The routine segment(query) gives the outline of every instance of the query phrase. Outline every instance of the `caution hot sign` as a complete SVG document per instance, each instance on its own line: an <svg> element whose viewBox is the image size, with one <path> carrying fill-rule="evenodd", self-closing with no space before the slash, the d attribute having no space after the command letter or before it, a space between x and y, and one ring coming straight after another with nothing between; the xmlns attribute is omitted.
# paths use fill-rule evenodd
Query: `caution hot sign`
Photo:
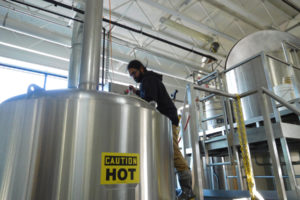
<svg viewBox="0 0 300 200"><path fill-rule="evenodd" d="M109 153L104 152L102 153L101 170L101 184L126 184L139 183L139 154L133 153Z"/></svg>

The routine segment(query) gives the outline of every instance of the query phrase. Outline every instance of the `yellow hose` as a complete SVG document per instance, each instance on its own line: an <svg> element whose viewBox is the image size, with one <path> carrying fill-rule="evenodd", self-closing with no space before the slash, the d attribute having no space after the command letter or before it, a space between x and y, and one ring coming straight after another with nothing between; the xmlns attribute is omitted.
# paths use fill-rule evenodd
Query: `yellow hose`
<svg viewBox="0 0 300 200"><path fill-rule="evenodd" d="M247 138L246 131L243 114L242 111L240 96L238 94L236 102L233 102L234 112L236 117L237 127L237 133L238 131L240 145L242 156L244 167L247 179L248 187L251 197L252 200L256 199L255 198L254 189L254 178L252 169L251 165L250 156Z"/></svg>

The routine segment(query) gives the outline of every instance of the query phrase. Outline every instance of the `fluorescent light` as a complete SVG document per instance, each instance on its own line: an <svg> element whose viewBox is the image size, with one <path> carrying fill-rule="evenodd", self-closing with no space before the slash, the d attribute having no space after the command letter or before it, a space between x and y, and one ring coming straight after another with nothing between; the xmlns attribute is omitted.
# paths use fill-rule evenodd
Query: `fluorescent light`
<svg viewBox="0 0 300 200"><path fill-rule="evenodd" d="M53 67L40 65L32 63L22 61L14 59L4 57L0 57L0 63L6 64L8 65L17 66L29 69L41 71L56 74L66 76L68 75L68 71L66 70L58 69Z"/></svg>
<svg viewBox="0 0 300 200"><path fill-rule="evenodd" d="M37 39L51 43L55 44L69 48L71 48L71 45L69 45L58 42L44 38L38 36L23 32L23 31L16 30L11 28L2 26L0 24L0 28L13 32L23 35L24 35Z"/></svg>
<svg viewBox="0 0 300 200"><path fill-rule="evenodd" d="M160 17L160 22L184 34L193 37L195 39L200 40L206 42L212 42L213 40L213 38L209 36L199 32L191 28L185 26L176 22L171 20L164 17L162 17L161 19Z"/></svg>
<svg viewBox="0 0 300 200"><path fill-rule="evenodd" d="M0 42L0 45L2 45L14 48L25 51L32 53L35 53L36 54L45 56L57 59L64 61L69 62L69 59L58 56L50 55L52 54L45 53L38 51L22 47L11 44L6 43L2 42Z"/></svg>

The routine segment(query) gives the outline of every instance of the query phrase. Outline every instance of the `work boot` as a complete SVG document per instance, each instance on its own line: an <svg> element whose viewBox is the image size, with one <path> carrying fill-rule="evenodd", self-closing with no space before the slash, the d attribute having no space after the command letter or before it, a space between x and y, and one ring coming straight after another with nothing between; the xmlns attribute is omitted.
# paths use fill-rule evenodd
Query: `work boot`
<svg viewBox="0 0 300 200"><path fill-rule="evenodd" d="M191 200L195 198L195 196L192 190L192 178L191 171L189 170L185 170L183 171L179 171L178 174L179 181L182 191L182 193L178 196L178 200Z"/></svg>

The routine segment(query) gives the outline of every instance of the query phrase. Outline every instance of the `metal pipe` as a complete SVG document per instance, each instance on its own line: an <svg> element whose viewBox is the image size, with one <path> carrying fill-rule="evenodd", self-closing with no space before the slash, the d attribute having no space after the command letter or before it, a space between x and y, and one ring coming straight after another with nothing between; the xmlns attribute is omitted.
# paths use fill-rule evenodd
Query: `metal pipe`
<svg viewBox="0 0 300 200"><path fill-rule="evenodd" d="M300 193L299 194L299 189L297 181L295 177L295 172L293 167L291 158L289 148L287 143L287 139L285 138L280 138L280 140L282 148L284 159L286 164L286 168L288 175L289 179L289 183L292 190L297 192L296 193L298 198L296 199L299 199Z"/></svg>
<svg viewBox="0 0 300 200"><path fill-rule="evenodd" d="M74 21L73 27L72 38L72 50L70 58L69 67L68 84L68 88L77 88L79 83L80 66L81 60L82 49L83 31L83 23L77 22L79 21ZM75 18L78 19L82 20L83 19L83 15L82 14L76 13Z"/></svg>
<svg viewBox="0 0 300 200"><path fill-rule="evenodd" d="M204 122L209 121L217 118L223 116L223 114L218 114L220 115L216 115L212 117L204 119L201 121Z"/></svg>
<svg viewBox="0 0 300 200"><path fill-rule="evenodd" d="M103 0L89 0L86 4L86 9L84 23L83 45L82 52L81 68L80 73L79 84L79 88L89 90L98 90L99 77L100 55L101 32L102 28L102 21L97 19L102 19L103 4Z"/></svg>
<svg viewBox="0 0 300 200"><path fill-rule="evenodd" d="M103 32L103 36L102 51L102 72L101 87L102 91L104 91L104 80L105 64L105 45L106 29L104 28L102 28Z"/></svg>
<svg viewBox="0 0 300 200"><path fill-rule="evenodd" d="M246 92L239 95L240 97L241 98L252 95L253 94L257 93L257 90L250 90Z"/></svg>
<svg viewBox="0 0 300 200"><path fill-rule="evenodd" d="M233 164L230 162L219 162L221 163L217 163L207 164L207 166L218 166L229 165Z"/></svg>
<svg viewBox="0 0 300 200"><path fill-rule="evenodd" d="M278 152L275 139L274 134L272 127L270 116L269 106L268 101L266 95L263 90L262 88L259 92L260 97L262 102L261 107L263 115L266 134L268 146L270 153L272 161L273 170L273 174L275 175L276 186L278 197L283 200L287 199L286 193L283 181L282 176L281 166L280 165Z"/></svg>
<svg viewBox="0 0 300 200"><path fill-rule="evenodd" d="M215 94L211 94L209 95L204 97L198 100L201 102L205 101L215 96Z"/></svg>
<svg viewBox="0 0 300 200"><path fill-rule="evenodd" d="M257 54L248 58L249 59L244 60L239 63L237 63L237 64L233 66L228 69L227 70L228 65L227 67L227 62L228 56L225 62L226 63L225 68L225 70L221 73L225 73L223 74L227 73L227 72L232 70L252 60L260 56L261 56L261 52Z"/></svg>
<svg viewBox="0 0 300 200"><path fill-rule="evenodd" d="M292 105L287 102L282 98L273 93L274 92L269 91L263 87L261 88L263 92L267 94L267 95L271 97L280 103L284 106L293 111L295 114L300 115L300 110L295 107L297 106Z"/></svg>
<svg viewBox="0 0 300 200"><path fill-rule="evenodd" d="M192 146L193 166L195 180L194 191L196 195L197 199L202 200L204 199L203 186L202 173L203 175L202 167L203 167L199 143L199 133L198 135L199 130L198 123L197 124L198 118L196 114L197 107L196 107L194 98L195 96L194 91L195 93L193 86L189 84L187 86L187 90L188 94L187 99L190 106L189 108L192 112L190 113L191 117L190 123L191 133L190 138L192 142Z"/></svg>
<svg viewBox="0 0 300 200"><path fill-rule="evenodd" d="M201 82L210 77L216 74L217 72L218 71L214 71L210 73L198 80L198 82Z"/></svg>
<svg viewBox="0 0 300 200"><path fill-rule="evenodd" d="M231 94L224 92L223 91L209 88L201 87L202 86L197 86L193 85L194 89L202 91L210 92L211 93L222 96L233 98L235 99L236 97L236 95Z"/></svg>
<svg viewBox="0 0 300 200"><path fill-rule="evenodd" d="M288 63L277 58L266 54L266 57L268 57L277 61L288 66L290 65L291 66L294 68L299 69L300 71L300 68L296 66L291 63Z"/></svg>
<svg viewBox="0 0 300 200"><path fill-rule="evenodd" d="M216 79L216 76L213 76L203 81L197 81L198 85L200 85L210 82L212 80Z"/></svg>
<svg viewBox="0 0 300 200"><path fill-rule="evenodd" d="M52 11L42 8L38 6L33 5L25 2L23 2L16 0L8 0L10 1L24 5L30 7L34 8L38 10L42 10L42 11L50 13L61 17L76 21L81 22L83 21L81 20L79 20L65 15Z"/></svg>

